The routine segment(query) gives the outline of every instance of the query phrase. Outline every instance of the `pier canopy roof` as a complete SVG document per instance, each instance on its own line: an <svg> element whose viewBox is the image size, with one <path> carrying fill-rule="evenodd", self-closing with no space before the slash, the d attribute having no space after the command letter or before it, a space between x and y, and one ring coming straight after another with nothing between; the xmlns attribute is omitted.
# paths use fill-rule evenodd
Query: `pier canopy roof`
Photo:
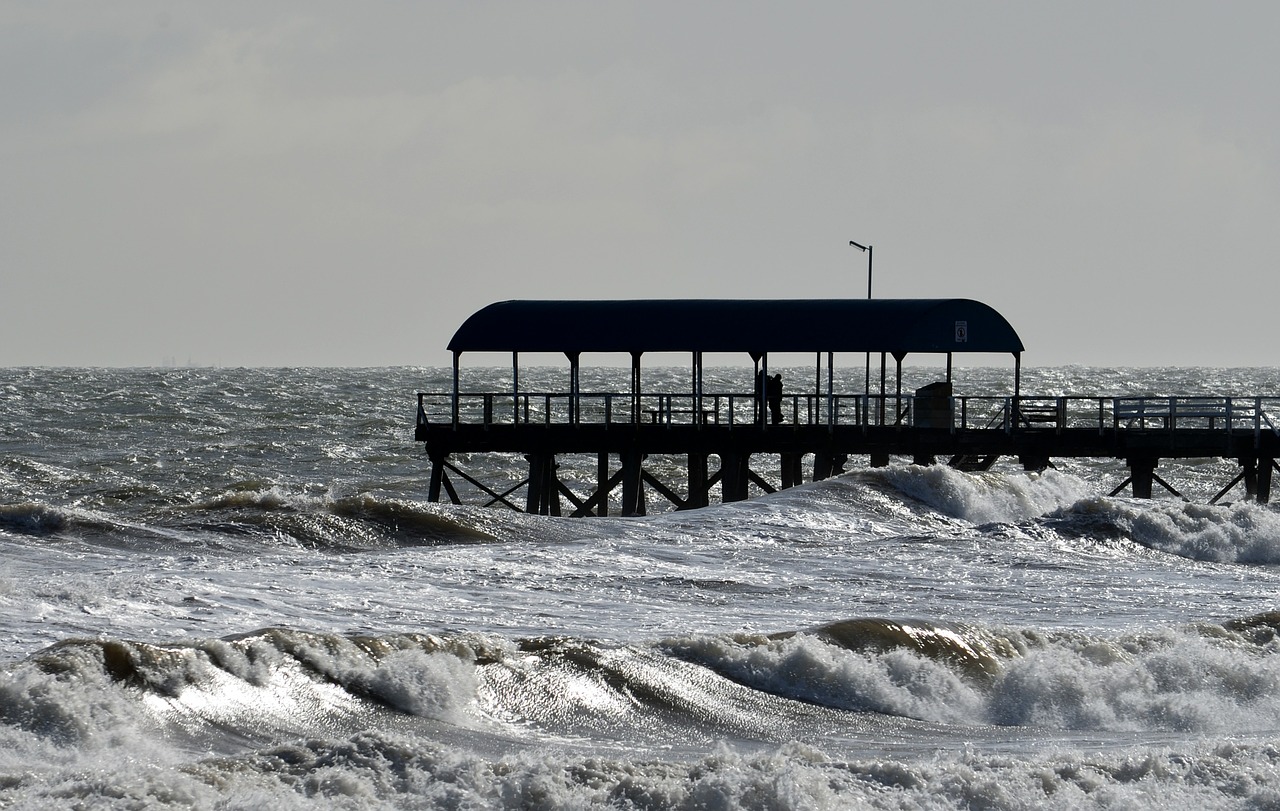
<svg viewBox="0 0 1280 811"><path fill-rule="evenodd" d="M910 353L1022 353L1024 344L1003 315L984 303L967 299L786 299L780 300L654 299L650 300L512 300L491 304L470 316L455 333L447 348L456 354L469 351L586 353L591 352L746 352L755 355L772 352L886 352L900 357Z"/></svg>

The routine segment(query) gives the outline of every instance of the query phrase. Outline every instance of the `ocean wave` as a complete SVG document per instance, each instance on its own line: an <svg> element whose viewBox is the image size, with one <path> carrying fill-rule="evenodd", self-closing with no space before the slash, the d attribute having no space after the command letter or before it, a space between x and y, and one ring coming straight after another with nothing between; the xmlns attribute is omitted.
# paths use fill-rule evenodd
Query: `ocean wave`
<svg viewBox="0 0 1280 811"><path fill-rule="evenodd" d="M1001 661L1022 652L1023 646L1014 641L964 624L866 618L828 623L805 632L847 649L858 651L887 651L897 649L910 649L928 658L947 663L951 667L969 676L993 676L1001 671ZM795 633L786 632L770 636L774 639L785 639Z"/></svg>
<svg viewBox="0 0 1280 811"><path fill-rule="evenodd" d="M975 524L1006 523L1022 522L1071 505L1095 491L1080 478L1053 470L1015 475L1000 473L971 473L956 470L946 465L910 466L882 468L873 474L903 494L917 500L946 515Z"/></svg>
<svg viewBox="0 0 1280 811"><path fill-rule="evenodd" d="M338 635L273 628L227 638L161 645L125 640L67 640L33 655L1 679L6 708L0 719L33 733L81 744L122 724L230 750L246 742L391 725L388 715L479 733L535 740L586 740L668 746L711 743L723 739L780 741L805 734L816 723L866 731L876 723L747 688L711 671L651 648L556 637L516 640L467 634ZM114 706L112 712L84 712L88 706Z"/></svg>
<svg viewBox="0 0 1280 811"><path fill-rule="evenodd" d="M31 503L24 504L0 505L0 529L21 535L40 536L51 535L60 531L67 525L69 518L67 513L46 505Z"/></svg>
<svg viewBox="0 0 1280 811"><path fill-rule="evenodd" d="M428 635L356 637L267 629L235 637L164 645L125 640L66 640L39 652L0 676L0 718L7 724L67 743L84 744L131 727L138 734L153 732L224 748L291 735L362 729L375 722L378 713L391 712L463 725L476 718L463 710L475 698L474 665L485 657L479 637L445 639Z"/></svg>
<svg viewBox="0 0 1280 811"><path fill-rule="evenodd" d="M9 728L25 731L60 745L89 746L131 739L148 726L145 710L135 697L120 689L106 668L103 647L92 644L79 645L72 643L33 657L15 668L0 673L0 721Z"/></svg>
<svg viewBox="0 0 1280 811"><path fill-rule="evenodd" d="M162 549L194 545L206 548L237 548L241 539L248 538L256 547L286 544L337 552L451 544L482 543L495 541L493 511L453 510L446 506L363 494L336 498L295 493L276 486L251 487L246 484L188 504L155 507L143 514L29 502L0 505L0 531L36 538L60 538L142 549Z"/></svg>
<svg viewBox="0 0 1280 811"><path fill-rule="evenodd" d="M16 504L0 505L0 530L34 538L55 537L87 537L119 541L121 532L127 528L102 512L70 507L56 507L48 504L29 502Z"/></svg>
<svg viewBox="0 0 1280 811"><path fill-rule="evenodd" d="M1280 513L1264 505L1242 502L1229 505L1202 505L1184 502L1120 499L1099 496L1082 500L1047 517L1054 528L1063 534L1107 538L1126 538L1155 551L1204 562L1264 565L1280 564Z"/></svg>
<svg viewBox="0 0 1280 811"><path fill-rule="evenodd" d="M765 741L804 740L815 725L868 733L890 718L958 728L1004 727L1118 733L1189 732L1274 732L1280 729L1280 616L1266 614L1225 623L1111 637L1079 631L998 630L963 624L864 618L775 634L699 635L666 639L654 645L627 645L567 637L512 639L470 634L343 635L272 629L226 638L165 645L119 640L69 640L33 655L5 683L6 706L29 708L3 717L11 725L56 718L58 734L70 734L66 719L95 716L78 710L82 697L33 686L32 669L66 686L74 678L92 686L92 702L102 706L107 684L132 694L161 727L258 740L263 734L313 734L345 719L353 729L372 713L387 712L462 728L553 739L644 740L651 745L736 739Z"/></svg>
<svg viewBox="0 0 1280 811"><path fill-rule="evenodd" d="M992 725L1077 731L1138 732L1280 731L1280 645L1274 640L1280 621L1270 614L1258 619L1204 629L1177 629L1115 638L1081 632L1020 630L998 631L951 624L862 619L771 635L702 636L667 640L662 645L673 655L701 664L752 688L820 705L955 725Z"/></svg>
<svg viewBox="0 0 1280 811"><path fill-rule="evenodd" d="M282 738L395 726L397 717L462 732L535 741L590 741L601 746L704 747L717 741L802 742L821 728L874 739L895 723L896 734L949 734L995 727L1071 733L1276 733L1280 728L1280 614L1271 613L1214 624L1118 636L1078 631L986 628L969 624L862 618L792 632L674 637L646 646L568 637L509 638L467 633L336 634L269 628L236 636L167 644L122 640L69 640L50 646L0 674L0 719L9 727L63 743L81 744L157 734L227 751Z"/></svg>
<svg viewBox="0 0 1280 811"><path fill-rule="evenodd" d="M425 544L494 541L494 536L465 519L462 514L449 514L434 506L399 500L385 499L363 494L332 501L327 508L335 515L353 519L382 528L400 544Z"/></svg>
<svg viewBox="0 0 1280 811"><path fill-rule="evenodd" d="M158 522L137 523L120 519L114 514L105 510L76 507L60 507L39 503L0 505L0 530L29 538L66 542L81 542L99 547L124 548L139 551L170 551L176 548L196 546L204 549L217 548L219 544Z"/></svg>
<svg viewBox="0 0 1280 811"><path fill-rule="evenodd" d="M272 628L227 638L162 645L121 640L67 640L33 655L3 681L7 724L52 723L58 735L90 735L68 719L96 717L79 706L118 706L103 699L110 684L134 695L161 726L227 731L255 740L262 730L316 731L344 717L354 723L372 712L385 711L475 729L537 730L539 735L623 739L641 729L655 741L804 739L806 727L819 723L866 731L881 717L955 726L1000 726L1100 732L1272 732L1280 729L1280 615L1264 614L1231 622L1113 637L1079 631L995 630L967 624L864 618L774 634L700 635L670 638L653 645L625 645L562 636L517 640L470 634L341 635ZM88 686L85 696L74 695L73 679ZM32 672L51 678L40 687Z"/></svg>
<svg viewBox="0 0 1280 811"><path fill-rule="evenodd" d="M290 492L278 486L263 487L245 484L196 502L185 510L187 528L226 534L287 539L306 547L341 551L426 545L490 542L495 537L480 527L480 521L470 521L465 512L452 512L439 505L384 498L368 494L337 497Z"/></svg>

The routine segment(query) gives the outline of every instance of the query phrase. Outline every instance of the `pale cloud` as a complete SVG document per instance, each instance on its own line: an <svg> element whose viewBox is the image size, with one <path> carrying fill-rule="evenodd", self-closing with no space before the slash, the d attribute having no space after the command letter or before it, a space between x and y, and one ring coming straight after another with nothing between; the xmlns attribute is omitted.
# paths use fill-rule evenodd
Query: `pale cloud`
<svg viewBox="0 0 1280 811"><path fill-rule="evenodd" d="M384 149L404 143L420 125L420 116L405 115L414 108L400 95L360 97L295 92L280 54L308 29L304 26L286 23L278 27L241 30L213 29L195 50L103 98L77 121L74 130L83 142L138 140L193 152L207 159L274 156L299 150L325 151L361 147Z"/></svg>
<svg viewBox="0 0 1280 811"><path fill-rule="evenodd" d="M168 354L249 363L431 362L466 311L500 297L862 295L865 257L849 253L848 238L876 244L877 295L964 295L1007 309L1039 362L1131 362L1147 349L1177 359L1194 346L1118 339L1136 306L1224 323L1220 345L1266 358L1247 326L1262 319L1269 296L1270 228L1280 208L1271 84L1256 68L1270 63L1262 18L1232 22L1198 13L1167 14L1151 29L1135 11L1095 29L1092 4L1071 12L1020 5L813 6L803 16L767 5L564 4L376 5L122 2L109 5L6 4L0 11L6 112L0 114L0 178L13 193L0 203L0 258L7 290L58 305L94 342L51 336L31 356L13 348L40 319L5 302L2 362L148 362ZM1219 284L1263 284L1228 314L1201 295L1178 293L1204 283L1208 267ZM1084 309L1099 333L1084 343L1077 324ZM1189 66L1180 56L1194 45L1212 53Z"/></svg>
<svg viewBox="0 0 1280 811"><path fill-rule="evenodd" d="M1127 111L1112 111L1105 121L1099 121L1068 171L1084 186L1096 188L1126 188L1142 194L1156 205L1191 204L1198 205L1242 202L1250 205L1259 204L1275 171L1275 154L1266 155L1231 137L1230 133L1208 129L1198 117L1158 115L1139 116Z"/></svg>

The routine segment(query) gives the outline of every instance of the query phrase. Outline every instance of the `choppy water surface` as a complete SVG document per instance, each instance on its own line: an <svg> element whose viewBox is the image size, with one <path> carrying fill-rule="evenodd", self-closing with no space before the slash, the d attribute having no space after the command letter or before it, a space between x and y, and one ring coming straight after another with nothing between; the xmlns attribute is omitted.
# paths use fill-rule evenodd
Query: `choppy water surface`
<svg viewBox="0 0 1280 811"><path fill-rule="evenodd" d="M1005 464L981 475L905 463L869 470L855 458L847 475L744 502L635 518L562 519L425 502L427 462L411 438L415 389L448 387L447 370L9 370L0 370L0 634L0 807L775 808L1276 807L1280 802L1280 515L1272 506L1205 503L1237 473L1229 459L1163 463L1159 473L1192 500L1107 497L1127 473L1117 462L1065 460L1038 476ZM1023 371L1027 395L1274 395L1277 370L1068 368ZM520 481L522 458L463 459L488 481ZM1008 370L958 370L957 394L1007 385ZM504 388L511 370L469 370L468 386ZM551 369L522 371L522 385L564 388ZM611 385L616 371L583 373L594 389ZM647 372L651 381L688 375L679 369ZM731 389L742 370L712 371Z"/></svg>

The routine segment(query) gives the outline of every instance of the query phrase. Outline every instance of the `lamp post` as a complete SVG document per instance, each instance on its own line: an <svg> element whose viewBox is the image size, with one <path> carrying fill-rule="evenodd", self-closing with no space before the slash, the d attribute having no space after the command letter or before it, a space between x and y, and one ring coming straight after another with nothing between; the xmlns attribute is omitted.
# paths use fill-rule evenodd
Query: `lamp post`
<svg viewBox="0 0 1280 811"><path fill-rule="evenodd" d="M873 248L870 244L864 246L852 240L848 244L868 254L867 300L871 300L872 296ZM868 349L865 358L865 387L864 392L869 407L870 373L870 354Z"/></svg>
<svg viewBox="0 0 1280 811"><path fill-rule="evenodd" d="M865 246L851 240L849 244L868 254L868 276L867 297L869 301L872 297L872 276L873 246L869 245Z"/></svg>

